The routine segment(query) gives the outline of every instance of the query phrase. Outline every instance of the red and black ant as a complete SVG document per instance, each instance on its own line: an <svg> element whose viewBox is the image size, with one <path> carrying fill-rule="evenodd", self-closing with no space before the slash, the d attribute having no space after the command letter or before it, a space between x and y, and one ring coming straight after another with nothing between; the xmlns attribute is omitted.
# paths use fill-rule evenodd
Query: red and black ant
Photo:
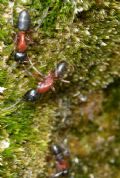
<svg viewBox="0 0 120 178"><path fill-rule="evenodd" d="M24 10L20 12L18 19L18 27L19 31L16 38L16 50L14 56L16 61L19 61L17 62L22 63L26 61L27 56L26 52L27 48L27 41L26 32L29 30L31 22L29 13L25 10Z"/></svg>
<svg viewBox="0 0 120 178"><path fill-rule="evenodd" d="M54 155L55 155L56 163L56 173L51 176L51 178L58 178L59 177L68 175L69 171L69 164L67 160L65 158L63 153L63 149L58 145L55 144L51 146L51 150Z"/></svg>
<svg viewBox="0 0 120 178"><path fill-rule="evenodd" d="M36 88L37 89L32 89L27 92L24 96L24 99L27 101L35 101L39 98L42 93L45 93L51 89L55 88L54 87L54 84L56 80L60 80L64 73L67 69L67 62L63 61L62 61L60 62L59 62L55 70L51 71L46 77L45 76L42 82L39 82Z"/></svg>

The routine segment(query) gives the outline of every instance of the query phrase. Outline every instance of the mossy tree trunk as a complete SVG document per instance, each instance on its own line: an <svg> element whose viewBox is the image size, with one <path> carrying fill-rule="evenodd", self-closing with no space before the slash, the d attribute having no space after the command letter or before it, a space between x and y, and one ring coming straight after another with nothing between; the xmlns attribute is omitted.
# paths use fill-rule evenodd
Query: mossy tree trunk
<svg viewBox="0 0 120 178"><path fill-rule="evenodd" d="M59 143L65 142L70 147L71 155L71 173L76 178L120 178L120 172L119 168L120 164L120 135L120 83L119 79L120 75L120 2L116 0L90 0L48 0L44 1L40 0L21 0L15 1L1 0L0 7L0 50L1 54L0 67L0 87L5 87L0 89L0 127L1 131L0 144L0 177L5 178L17 178L21 177L25 178L48 177L52 170L48 168L47 163L45 158L49 151L48 147L51 142ZM17 31L17 22L18 14L23 9L27 9L30 13L32 22L31 29L28 33L33 42L28 48L27 52L30 59L37 69L46 75L52 69L54 69L57 63L62 60L68 61L68 68L65 77L71 83L63 83L57 80L55 84L56 92L51 91L43 95L37 103L28 103L22 100L22 96L31 88L35 88L38 81L34 76L36 74L30 64L24 65L17 64L12 56L15 46L14 38Z"/></svg>

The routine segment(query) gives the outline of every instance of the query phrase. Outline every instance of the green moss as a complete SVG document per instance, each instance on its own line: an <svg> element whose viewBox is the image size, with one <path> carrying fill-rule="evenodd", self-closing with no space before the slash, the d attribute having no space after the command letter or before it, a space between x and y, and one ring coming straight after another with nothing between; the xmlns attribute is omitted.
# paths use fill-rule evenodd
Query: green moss
<svg viewBox="0 0 120 178"><path fill-rule="evenodd" d="M0 72L0 87L4 87L7 89L0 95L1 105L0 118L1 140L9 140L11 146L1 149L0 170L0 176L7 178L27 177L30 171L32 172L32 177L45 177L47 172L47 162L44 160L48 151L48 145L51 140L54 142L63 142L63 138L68 138L68 142L70 147L72 163L71 173L75 174L75 178L89 177L93 175L98 178L105 178L105 175L110 178L119 178L119 153L120 141L119 132L120 128L119 125L120 121L119 116L119 90L120 56L119 41L120 37L119 26L120 15L119 10L120 3L114 0L110 1L95 0L91 1L86 0L80 1L65 1L59 0L55 1L47 0L45 1L33 0L23 1L14 1L13 7L8 6L8 1L1 1L0 13L2 17L0 19L0 49L1 53ZM31 30L28 34L32 39L35 44L28 45L28 55L36 68L46 75L61 60L66 60L69 64L66 78L70 80L70 84L66 84L59 81L55 83L56 93L49 92L42 97L37 103L28 103L20 100L27 90L36 87L37 83L41 78L36 79L29 74L31 71L35 76L35 72L29 64L20 66L14 60L12 52L15 47L14 39L15 33L18 30L16 25L19 12L22 9L27 9L31 16L32 23ZM80 164L73 162L76 156Z"/></svg>

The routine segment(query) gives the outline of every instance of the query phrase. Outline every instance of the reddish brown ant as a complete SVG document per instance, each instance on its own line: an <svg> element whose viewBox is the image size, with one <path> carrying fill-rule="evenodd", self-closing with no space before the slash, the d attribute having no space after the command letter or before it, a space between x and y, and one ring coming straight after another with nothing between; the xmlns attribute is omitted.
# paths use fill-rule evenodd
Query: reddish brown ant
<svg viewBox="0 0 120 178"><path fill-rule="evenodd" d="M38 83L37 87L35 88L37 89L32 89L27 92L24 96L24 99L27 101L35 101L39 98L40 94L44 93L54 88L54 84L56 80L60 80L64 73L67 69L67 63L64 61L60 61L62 62L59 62L56 68L56 69L49 73L48 74L46 77L44 77L43 81Z"/></svg>
<svg viewBox="0 0 120 178"><path fill-rule="evenodd" d="M31 22L29 13L25 10L24 10L20 12L18 19L18 29L19 31L16 38L16 50L14 56L16 61L19 61L17 62L22 63L26 61L27 56L26 52L27 48L27 38L26 34L27 35L26 33L29 29L30 28L30 24Z"/></svg>
<svg viewBox="0 0 120 178"><path fill-rule="evenodd" d="M54 155L55 155L56 163L56 173L51 176L51 178L58 178L59 177L68 175L69 171L69 164L67 160L65 159L63 151L64 151L59 145L55 145L55 144L51 146L51 150Z"/></svg>

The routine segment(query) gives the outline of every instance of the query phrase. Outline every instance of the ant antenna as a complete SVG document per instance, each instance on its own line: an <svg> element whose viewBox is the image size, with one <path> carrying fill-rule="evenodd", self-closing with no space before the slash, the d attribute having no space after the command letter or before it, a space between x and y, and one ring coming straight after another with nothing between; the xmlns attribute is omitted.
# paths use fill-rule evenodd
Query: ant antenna
<svg viewBox="0 0 120 178"><path fill-rule="evenodd" d="M41 76L44 77L44 75L39 71L38 70L33 64L31 60L28 58L28 60L33 69Z"/></svg>

